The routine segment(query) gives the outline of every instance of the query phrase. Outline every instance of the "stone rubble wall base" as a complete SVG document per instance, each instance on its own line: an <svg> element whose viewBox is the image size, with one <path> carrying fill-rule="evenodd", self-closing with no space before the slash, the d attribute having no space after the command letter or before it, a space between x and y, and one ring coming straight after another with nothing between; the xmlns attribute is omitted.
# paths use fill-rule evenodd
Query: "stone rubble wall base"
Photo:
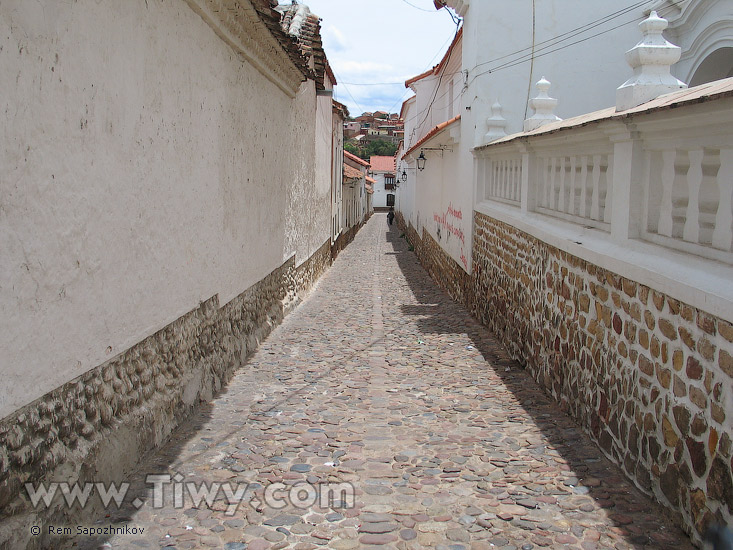
<svg viewBox="0 0 733 550"><path fill-rule="evenodd" d="M550 396L589 433L605 455L615 462L636 485L680 516L685 529L697 543L710 523L730 524L733 517L733 396L730 390L733 380L733 326L726 321L559 250L509 225L475 212L473 236L473 271L470 286L457 275L461 269L425 231L422 239L398 212L396 219L428 272L452 297L467 306Z"/></svg>
<svg viewBox="0 0 733 550"><path fill-rule="evenodd" d="M424 227L421 237L411 224L405 225L405 221L401 213L397 212L395 217L398 227L406 234L408 241L414 248L415 253L423 266L440 288L447 292L452 299L463 304L469 304L473 302L473 285L471 277L440 245Z"/></svg>
<svg viewBox="0 0 733 550"><path fill-rule="evenodd" d="M143 456L163 444L172 431L192 414L200 403L209 401L221 390L259 344L282 320L289 307L314 284L331 263L330 238L307 260L295 268L295 256L221 308L216 296L118 356L58 388L0 421L0 548L44 548L44 537L30 538L30 527L39 526L44 533L47 525L75 525L79 519L91 517L101 509L101 503L93 502L83 510L62 506L58 497L53 501L55 507L47 509L42 505L33 510L24 483L79 482L124 482Z"/></svg>
<svg viewBox="0 0 733 550"><path fill-rule="evenodd" d="M333 261L346 246L353 241L360 228L365 224L368 219L367 217L364 222L355 225L340 234L331 246L331 257Z"/></svg>
<svg viewBox="0 0 733 550"><path fill-rule="evenodd" d="M686 529L697 541L711 522L730 524L733 510L733 479L731 475L732 427L733 325L651 289L554 248L510 226L476 212L474 223L474 277L476 298L472 309L537 381L592 436L604 453L622 468L638 487L681 515Z"/></svg>

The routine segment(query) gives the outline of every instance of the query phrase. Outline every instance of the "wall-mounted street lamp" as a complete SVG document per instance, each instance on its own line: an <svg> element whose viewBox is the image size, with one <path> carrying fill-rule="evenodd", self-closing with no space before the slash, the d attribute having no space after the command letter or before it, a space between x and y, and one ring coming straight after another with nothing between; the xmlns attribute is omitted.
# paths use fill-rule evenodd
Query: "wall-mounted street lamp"
<svg viewBox="0 0 733 550"><path fill-rule="evenodd" d="M417 159L416 158L417 164L417 169L421 171L425 169L426 159L426 158L423 151L421 149L421 152Z"/></svg>
<svg viewBox="0 0 733 550"><path fill-rule="evenodd" d="M403 169L402 173L400 177L401 182L403 182L403 183L407 181L407 175L406 170Z"/></svg>

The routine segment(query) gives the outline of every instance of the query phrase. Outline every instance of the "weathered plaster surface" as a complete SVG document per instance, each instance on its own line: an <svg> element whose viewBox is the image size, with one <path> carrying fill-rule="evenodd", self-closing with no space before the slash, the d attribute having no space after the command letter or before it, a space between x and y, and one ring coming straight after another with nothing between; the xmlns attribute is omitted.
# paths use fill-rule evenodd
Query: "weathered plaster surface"
<svg viewBox="0 0 733 550"><path fill-rule="evenodd" d="M31 526L58 525L71 525L82 518L81 511L63 506L58 498L49 509L31 507L24 485L28 483L123 481L142 455L158 446L202 402L207 401L224 386L236 369L243 366L246 358L282 319L285 312L297 302L300 294L310 288L331 262L330 238L312 256L296 268L294 257L225 305L214 296L193 310L113 359L52 391L0 421L0 548L43 548L52 543L42 537L30 538ZM85 517L91 517L94 502L84 510Z"/></svg>
<svg viewBox="0 0 733 550"><path fill-rule="evenodd" d="M7 0L0 11L0 282L0 374L4 382L0 391L0 418L123 352L217 294L224 305L279 266L294 253L298 264L311 256L328 237L328 203L313 186L313 138L315 93L312 81L304 83L294 100L234 52L186 3L177 0L116 2L111 0L45 3Z"/></svg>

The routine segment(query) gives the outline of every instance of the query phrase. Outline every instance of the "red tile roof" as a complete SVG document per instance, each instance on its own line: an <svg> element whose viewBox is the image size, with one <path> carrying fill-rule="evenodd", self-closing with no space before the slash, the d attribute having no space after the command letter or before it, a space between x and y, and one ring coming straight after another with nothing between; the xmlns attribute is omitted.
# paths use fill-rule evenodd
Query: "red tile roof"
<svg viewBox="0 0 733 550"><path fill-rule="evenodd" d="M449 126L460 120L461 115L457 115L457 116L436 126L422 138L403 155L402 158L403 159L418 148L423 145L430 139L445 129Z"/></svg>
<svg viewBox="0 0 733 550"><path fill-rule="evenodd" d="M345 150L344 153L344 158L352 161L364 166L369 166L369 163L358 157Z"/></svg>
<svg viewBox="0 0 733 550"><path fill-rule="evenodd" d="M376 180L368 176L365 177L367 178L365 178L368 183L373 184L377 183Z"/></svg>
<svg viewBox="0 0 733 550"><path fill-rule="evenodd" d="M363 175L361 171L346 164L343 164L343 175L345 179L361 179Z"/></svg>
<svg viewBox="0 0 733 550"><path fill-rule="evenodd" d="M456 34L451 44L439 64L435 65L434 67L410 79L405 82L405 87L408 88L414 83L431 75L437 75L444 67L450 58L457 43L462 39L463 27L461 27Z"/></svg>
<svg viewBox="0 0 733 550"><path fill-rule="evenodd" d="M347 106L335 100L332 100L332 109L338 113L345 119L349 117L349 111Z"/></svg>
<svg viewBox="0 0 733 550"><path fill-rule="evenodd" d="M320 18L311 12L307 6L294 3L288 6L278 6L274 9L281 14L280 27L297 41L302 55L305 59L313 58L313 72L317 90L324 90L324 75L330 70L322 44L320 28ZM332 80L335 82L335 76Z"/></svg>
<svg viewBox="0 0 733 550"><path fill-rule="evenodd" d="M373 171L395 172L395 160L394 156L371 156L369 162Z"/></svg>

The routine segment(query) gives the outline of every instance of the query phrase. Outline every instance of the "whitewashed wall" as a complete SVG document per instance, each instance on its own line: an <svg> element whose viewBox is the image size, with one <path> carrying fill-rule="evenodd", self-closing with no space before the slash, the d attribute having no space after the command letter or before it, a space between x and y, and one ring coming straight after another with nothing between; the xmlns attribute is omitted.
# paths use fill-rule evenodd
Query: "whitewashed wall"
<svg viewBox="0 0 733 550"><path fill-rule="evenodd" d="M425 170L408 170L408 182L400 184L398 209L422 236L423 227L463 269L470 273L471 266L473 194L472 179L473 159L469 151L474 133L469 130L467 140L462 120L452 124L424 143L426 160ZM435 127L459 115L464 116L464 98L461 93L465 81L461 72L462 54L462 40L458 39L439 74L430 76L416 82L412 86L416 93L416 100L406 105L406 132L405 147L408 151ZM403 163L415 168L415 160L422 150L419 146Z"/></svg>
<svg viewBox="0 0 733 550"><path fill-rule="evenodd" d="M395 172L375 171L372 176L377 182L374 186L374 192L372 196L372 206L378 208L383 208L387 207L387 194L397 194L396 189L391 189L389 190L385 189L385 175L389 173L393 175Z"/></svg>
<svg viewBox="0 0 733 550"><path fill-rule="evenodd" d="M615 90L633 74L623 55L642 38L637 24L646 17L650 8L658 9L660 16L670 19L670 26L664 36L682 48L682 57L671 73L688 84L706 56L723 47L733 47L733 6L729 0L663 0L634 7L631 11L620 13L627 6L616 5L605 0L586 0L580 10L572 3L559 0L540 2L527 1L490 3L472 0L465 14L463 68L467 70L469 87L464 93L466 105L472 108L467 114L475 128L475 142L479 144L486 129L486 119L490 114L490 107L497 99L504 109L504 117L508 120L507 133L521 132L524 118L533 114L527 100L537 95L534 84L543 76L553 83L549 95L560 100L555 113L563 119L615 105ZM449 5L470 3L451 0ZM534 44L534 62L529 61ZM718 78L730 76L722 73Z"/></svg>
<svg viewBox="0 0 733 550"><path fill-rule="evenodd" d="M0 340L0 418L120 352L217 294L224 304L283 263L294 252L299 263L329 237L329 183L313 184L315 90L311 82L304 84L294 100L235 54L187 4L179 0L148 1L82 0L73 3L6 0L0 7L0 232Z"/></svg>

